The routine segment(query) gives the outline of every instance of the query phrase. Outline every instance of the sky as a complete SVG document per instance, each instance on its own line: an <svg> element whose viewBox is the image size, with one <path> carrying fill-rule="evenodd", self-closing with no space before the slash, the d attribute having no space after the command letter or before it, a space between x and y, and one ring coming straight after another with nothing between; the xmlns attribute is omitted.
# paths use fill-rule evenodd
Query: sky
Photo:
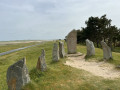
<svg viewBox="0 0 120 90"><path fill-rule="evenodd" d="M99 17L105 14L107 14L107 18L112 19L112 25L116 25L119 29L120 27L120 0L0 0L0 41L19 40L43 40L60 39L64 39L65 36L73 29L80 29L81 27L85 27L85 21L91 16L97 16Z"/></svg>

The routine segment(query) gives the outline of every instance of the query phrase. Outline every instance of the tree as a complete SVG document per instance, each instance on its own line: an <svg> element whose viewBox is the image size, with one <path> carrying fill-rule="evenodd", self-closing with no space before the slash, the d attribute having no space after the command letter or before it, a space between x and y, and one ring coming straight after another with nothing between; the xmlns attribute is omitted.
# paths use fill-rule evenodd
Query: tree
<svg viewBox="0 0 120 90"><path fill-rule="evenodd" d="M112 49L112 45L114 45L115 48L116 45L118 41L119 43L120 39L120 29L119 29L114 25L115 26L111 26L111 24L112 20L107 18L106 15L102 15L104 16L99 17L101 18L97 17L89 17L87 21L85 21L86 27L83 28L82 26L81 30L76 31L79 33L77 33L78 43L85 42L85 39L89 39L95 43L96 43L96 44L98 48L100 43L103 39Z"/></svg>
<svg viewBox="0 0 120 90"><path fill-rule="evenodd" d="M102 39L106 40L104 39L107 37L104 37L104 34L107 34L105 33L107 28L111 25L111 20L106 18L106 15L102 15L104 16L99 17L101 18L97 17L91 17L88 19L89 20L85 22L86 26L86 32L89 33L88 38L89 39L96 43L97 45L98 48L99 46L99 44Z"/></svg>

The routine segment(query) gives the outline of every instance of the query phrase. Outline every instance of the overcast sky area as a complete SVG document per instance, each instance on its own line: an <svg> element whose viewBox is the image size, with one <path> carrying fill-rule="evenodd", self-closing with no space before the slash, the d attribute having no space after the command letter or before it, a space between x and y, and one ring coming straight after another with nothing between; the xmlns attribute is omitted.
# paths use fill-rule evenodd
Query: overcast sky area
<svg viewBox="0 0 120 90"><path fill-rule="evenodd" d="M112 19L112 25L116 25L119 29L120 27L120 0L0 0L0 41L17 40L39 40L58 39L64 39L65 36L73 29L80 29L81 27L85 27L85 21L91 16L99 16L99 17L105 14L107 14L107 18Z"/></svg>

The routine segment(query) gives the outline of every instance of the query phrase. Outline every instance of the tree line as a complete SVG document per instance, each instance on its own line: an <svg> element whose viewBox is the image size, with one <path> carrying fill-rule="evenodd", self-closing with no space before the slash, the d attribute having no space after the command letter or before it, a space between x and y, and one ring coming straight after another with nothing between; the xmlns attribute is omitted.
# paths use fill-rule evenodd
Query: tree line
<svg viewBox="0 0 120 90"><path fill-rule="evenodd" d="M85 43L85 40L88 39L94 42L94 43L98 48L100 45L100 43L102 40L108 44L111 48L112 49L117 46L119 46L120 48L120 29L115 26L116 25L111 25L112 20L107 18L106 15L101 16L100 18L98 17L89 17L87 21L85 21L86 27L82 27L81 30L77 30L77 43Z"/></svg>

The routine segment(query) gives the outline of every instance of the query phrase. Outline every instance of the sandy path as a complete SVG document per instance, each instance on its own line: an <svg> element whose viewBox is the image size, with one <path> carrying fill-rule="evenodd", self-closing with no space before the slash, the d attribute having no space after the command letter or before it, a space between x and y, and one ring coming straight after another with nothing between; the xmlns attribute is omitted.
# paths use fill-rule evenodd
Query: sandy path
<svg viewBox="0 0 120 90"><path fill-rule="evenodd" d="M91 62L85 61L84 57L86 56L84 55L83 55L79 53L77 54L72 54L68 55L68 59L70 59L66 61L65 65L70 65L68 66L75 67L76 68L85 70L93 74L93 75L100 76L105 78L112 79L119 78L120 76L120 70L116 70L114 65L108 63L103 61L101 62Z"/></svg>

